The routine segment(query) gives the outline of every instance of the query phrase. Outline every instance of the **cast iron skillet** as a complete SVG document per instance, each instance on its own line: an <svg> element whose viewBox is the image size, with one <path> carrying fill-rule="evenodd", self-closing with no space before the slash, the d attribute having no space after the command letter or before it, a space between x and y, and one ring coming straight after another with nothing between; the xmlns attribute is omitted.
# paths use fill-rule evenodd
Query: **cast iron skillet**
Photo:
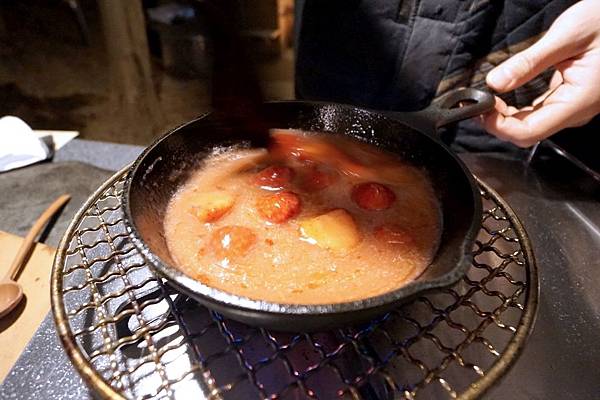
<svg viewBox="0 0 600 400"><path fill-rule="evenodd" d="M165 241L163 226L163 218L168 201L189 176L214 149L242 143L247 146L262 145L261 138L249 132L247 124L216 113L206 114L166 134L146 149L135 162L126 179L123 198L126 221L132 241L152 267L174 287L203 304L229 317L249 324L287 331L312 331L348 324L364 322L393 308L421 291L451 285L462 277L471 262L470 252L481 223L481 204L479 192L473 178L461 161L438 139L436 132L438 127L486 112L494 106L493 95L474 89L458 89L436 100L426 110L410 113L382 113L340 104L293 101L264 103L258 110L260 119L270 128L291 128L352 136L393 153L428 172L443 208L443 229L440 247L432 263L418 279L396 290L374 297L345 303L312 305L290 305L250 299L209 287L185 275L176 268ZM459 102L471 102L463 107L456 107Z"/></svg>

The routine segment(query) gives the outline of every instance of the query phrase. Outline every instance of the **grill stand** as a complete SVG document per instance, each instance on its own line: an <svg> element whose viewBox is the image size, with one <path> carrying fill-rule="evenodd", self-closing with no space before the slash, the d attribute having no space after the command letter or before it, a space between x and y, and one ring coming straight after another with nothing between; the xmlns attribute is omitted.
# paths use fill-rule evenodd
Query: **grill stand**
<svg viewBox="0 0 600 400"><path fill-rule="evenodd" d="M474 262L466 277L451 288L429 292L368 324L313 334L284 334L251 327L226 319L169 288L149 268L129 240L124 226L120 200L126 169L122 169L95 192L76 215L59 246L52 274L52 308L60 339L74 366L93 390L103 398L129 398L140 399L189 397L219 399L280 398L284 399L325 398L374 399L478 398L499 381L519 355L532 328L537 308L539 286L536 266L528 237L514 212L491 188L479 181L484 206L483 225L474 249Z"/></svg>

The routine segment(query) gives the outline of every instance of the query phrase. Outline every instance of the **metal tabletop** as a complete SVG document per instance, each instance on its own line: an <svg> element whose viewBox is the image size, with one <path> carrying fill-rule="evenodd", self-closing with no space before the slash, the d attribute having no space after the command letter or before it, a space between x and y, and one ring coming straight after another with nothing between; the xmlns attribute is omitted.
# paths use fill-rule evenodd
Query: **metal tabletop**
<svg viewBox="0 0 600 400"><path fill-rule="evenodd" d="M600 291L595 289L600 277L600 208L598 204L600 185L554 156L542 156L530 166L513 157L496 154L464 154L463 158L471 169L502 196L518 214L531 238L540 271L541 295L537 324L523 354L509 373L486 398L493 399L596 399L600 391L600 346L596 345L597 333L600 329ZM48 315L0 389L0 399L52 398L84 398L91 396L73 370L57 339L52 320ZM85 151L104 161L102 153L114 160L123 155L120 166L117 161L113 170L128 162L141 149L137 148L114 148L102 143L79 141L72 146L80 146L80 150L73 152L82 160L81 151Z"/></svg>

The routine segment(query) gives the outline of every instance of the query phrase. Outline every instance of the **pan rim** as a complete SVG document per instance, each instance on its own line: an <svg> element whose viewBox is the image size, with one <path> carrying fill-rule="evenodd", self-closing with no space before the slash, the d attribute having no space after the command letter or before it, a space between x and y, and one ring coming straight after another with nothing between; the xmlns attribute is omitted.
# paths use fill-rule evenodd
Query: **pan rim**
<svg viewBox="0 0 600 400"><path fill-rule="evenodd" d="M185 127L204 119L214 113L208 112L170 130L158 138L139 155L128 170L121 197L125 216L124 221L130 240L147 262L149 266L170 282L176 288L180 288L205 305L216 303L229 308L275 315L296 315L300 316L345 314L363 310L373 309L405 301L417 294L429 290L452 286L464 276L472 261L472 246L481 226L482 206L479 190L475 179L462 160L447 147L438 137L422 130L413 128L441 146L461 170L471 189L473 209L471 222L457 251L460 258L455 267L445 274L431 280L415 280L388 292L368 298L337 303L309 304L282 303L248 298L208 286L192 278L163 260L152 251L142 238L135 224L129 199L133 180L138 175L138 169L149 154L165 140ZM406 122L395 119L376 111L345 104L314 101L309 102L298 100L269 101L264 104L303 104L340 107L375 115L411 127Z"/></svg>

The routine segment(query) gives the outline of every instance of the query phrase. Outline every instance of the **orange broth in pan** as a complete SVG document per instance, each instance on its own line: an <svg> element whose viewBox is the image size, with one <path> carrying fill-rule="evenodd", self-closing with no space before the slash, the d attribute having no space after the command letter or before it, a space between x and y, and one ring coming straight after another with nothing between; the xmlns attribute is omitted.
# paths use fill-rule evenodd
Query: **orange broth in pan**
<svg viewBox="0 0 600 400"><path fill-rule="evenodd" d="M430 263L438 247L441 230L441 208L426 173L389 154L364 143L346 138L289 131L276 131L271 150L230 149L208 158L171 200L166 213L164 224L168 247L179 269L208 286L253 299L295 304L320 304L345 302L376 296L396 289L419 276Z"/></svg>

